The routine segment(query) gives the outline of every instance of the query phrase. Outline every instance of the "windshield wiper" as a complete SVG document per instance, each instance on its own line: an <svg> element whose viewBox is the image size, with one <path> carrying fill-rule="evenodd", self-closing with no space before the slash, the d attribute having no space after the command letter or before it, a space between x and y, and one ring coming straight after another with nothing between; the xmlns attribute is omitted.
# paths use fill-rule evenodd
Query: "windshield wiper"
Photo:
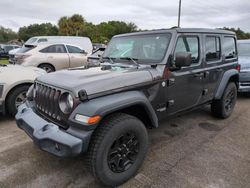
<svg viewBox="0 0 250 188"><path fill-rule="evenodd" d="M106 57L102 57L102 59L108 59L112 64L116 63L112 60L114 60L117 58L111 58L113 57L104 56Z"/></svg>
<svg viewBox="0 0 250 188"><path fill-rule="evenodd" d="M134 63L137 67L138 68L139 67L139 63L137 63L138 59L130 57L122 57L119 59L124 60L128 60Z"/></svg>

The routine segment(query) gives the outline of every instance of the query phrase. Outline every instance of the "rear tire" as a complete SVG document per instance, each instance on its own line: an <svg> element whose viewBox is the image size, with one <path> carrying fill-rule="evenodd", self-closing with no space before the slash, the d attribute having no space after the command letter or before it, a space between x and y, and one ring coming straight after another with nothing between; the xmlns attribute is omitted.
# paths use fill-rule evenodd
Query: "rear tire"
<svg viewBox="0 0 250 188"><path fill-rule="evenodd" d="M231 82L229 82L220 100L214 100L211 105L211 110L214 116L219 118L223 118L224 119L229 117L233 111L234 107L236 103L237 97L237 88L235 83Z"/></svg>
<svg viewBox="0 0 250 188"><path fill-rule="evenodd" d="M28 85L21 85L23 86L18 86L12 90L10 94L8 95L6 103L7 107L7 109L8 113L12 115L12 117L13 115L14 117L17 112L17 107L23 103L26 99L26 94L30 86Z"/></svg>
<svg viewBox="0 0 250 188"><path fill-rule="evenodd" d="M55 69L52 65L48 64L42 64L38 66L40 68L44 70L48 73L56 71L55 70Z"/></svg>
<svg viewBox="0 0 250 188"><path fill-rule="evenodd" d="M97 179L103 184L107 186L117 186L122 184L128 180L136 174L138 170L141 166L144 160L147 151L148 145L148 136L147 131L144 125L140 120L135 117L125 114L119 113L110 116L104 120L101 124L95 131L92 137L91 142L89 147L88 158L88 165L90 170Z"/></svg>

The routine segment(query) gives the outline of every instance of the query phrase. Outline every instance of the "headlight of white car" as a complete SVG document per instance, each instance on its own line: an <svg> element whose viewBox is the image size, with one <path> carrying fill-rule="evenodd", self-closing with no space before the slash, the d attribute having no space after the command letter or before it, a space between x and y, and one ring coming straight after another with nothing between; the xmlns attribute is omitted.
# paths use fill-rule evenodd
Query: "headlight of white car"
<svg viewBox="0 0 250 188"><path fill-rule="evenodd" d="M2 97L3 93L4 85L2 84L0 84L0 99Z"/></svg>

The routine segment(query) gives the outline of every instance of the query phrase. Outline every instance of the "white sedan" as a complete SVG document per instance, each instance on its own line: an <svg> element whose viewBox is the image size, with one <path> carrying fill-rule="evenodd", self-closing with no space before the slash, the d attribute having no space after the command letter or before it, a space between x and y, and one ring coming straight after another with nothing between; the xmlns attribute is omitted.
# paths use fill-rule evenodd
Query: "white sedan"
<svg viewBox="0 0 250 188"><path fill-rule="evenodd" d="M24 102L26 98L26 94L29 88L33 83L36 78L37 77L42 75L46 73L45 71L39 68L31 67L25 67L18 65L1 65L0 63L0 113L6 114L5 113L7 112L12 115L14 116L15 115L17 111L17 107Z"/></svg>

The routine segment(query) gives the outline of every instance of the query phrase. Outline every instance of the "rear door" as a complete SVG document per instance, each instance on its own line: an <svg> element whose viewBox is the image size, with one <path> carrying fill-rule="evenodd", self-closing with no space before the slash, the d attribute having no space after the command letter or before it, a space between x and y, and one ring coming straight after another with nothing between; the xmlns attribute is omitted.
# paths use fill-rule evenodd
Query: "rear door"
<svg viewBox="0 0 250 188"><path fill-rule="evenodd" d="M46 61L48 61L43 63L48 63L53 65L56 69L56 70L65 69L70 67L69 57L67 52L65 46L61 44L56 44L58 45L52 45L40 51L41 53L45 53L46 55Z"/></svg>
<svg viewBox="0 0 250 188"><path fill-rule="evenodd" d="M199 104L201 100L203 88L203 82L202 77L204 73L203 71L202 58L202 52L201 48L202 40L202 36L199 34L180 34L177 39L175 48L173 54L174 60L176 52L191 52L192 54L193 63L188 67L183 67L179 70L170 71L168 83L167 97L168 99L167 104L168 108L167 110L167 114L170 115L183 110L188 109Z"/></svg>
<svg viewBox="0 0 250 188"><path fill-rule="evenodd" d="M67 47L68 52L70 60L70 67L77 67L85 65L87 65L87 55L83 53L83 49L82 51L79 47L68 45L66 45Z"/></svg>
<svg viewBox="0 0 250 188"><path fill-rule="evenodd" d="M217 86L218 85L223 74L223 70L222 45L221 40L222 42L222 36L219 34L204 34L203 36L204 46L204 50L205 58L204 56L205 67L205 71L203 81L204 79L204 85L203 102L209 101L209 100L213 99Z"/></svg>

